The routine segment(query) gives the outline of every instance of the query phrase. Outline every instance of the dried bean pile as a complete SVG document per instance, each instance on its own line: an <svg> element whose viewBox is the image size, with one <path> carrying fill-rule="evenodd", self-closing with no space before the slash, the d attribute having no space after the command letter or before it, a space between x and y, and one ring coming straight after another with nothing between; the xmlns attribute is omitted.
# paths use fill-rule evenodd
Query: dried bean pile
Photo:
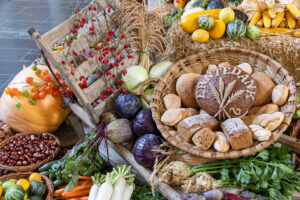
<svg viewBox="0 0 300 200"><path fill-rule="evenodd" d="M0 164L8 166L28 166L42 161L52 154L57 149L58 145L54 137L44 133L36 135L18 136L6 142L5 146L0 149Z"/></svg>

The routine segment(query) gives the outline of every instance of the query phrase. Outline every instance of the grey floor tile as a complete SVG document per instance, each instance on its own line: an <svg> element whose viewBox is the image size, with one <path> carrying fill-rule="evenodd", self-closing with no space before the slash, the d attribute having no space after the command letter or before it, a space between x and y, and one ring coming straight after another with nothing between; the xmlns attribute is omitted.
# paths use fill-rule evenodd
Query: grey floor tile
<svg viewBox="0 0 300 200"><path fill-rule="evenodd" d="M17 61L21 60L19 59L23 57L27 54L27 53L31 51L32 50L20 49L18 48L14 49L10 49L4 48L6 49L0 49L0 60Z"/></svg>
<svg viewBox="0 0 300 200"><path fill-rule="evenodd" d="M25 39L21 39L15 38L17 39L11 38L0 38L0 49L3 48L11 48L28 49L34 49L36 48L36 44L35 43L31 38Z"/></svg>
<svg viewBox="0 0 300 200"><path fill-rule="evenodd" d="M20 61L32 61L32 62L41 54L39 53L30 53L26 54L23 58L22 57Z"/></svg>

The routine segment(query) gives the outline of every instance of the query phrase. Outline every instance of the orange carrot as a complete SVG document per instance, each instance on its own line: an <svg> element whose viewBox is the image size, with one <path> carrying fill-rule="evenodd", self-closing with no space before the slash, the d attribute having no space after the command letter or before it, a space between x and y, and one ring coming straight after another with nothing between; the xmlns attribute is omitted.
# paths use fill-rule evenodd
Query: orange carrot
<svg viewBox="0 0 300 200"><path fill-rule="evenodd" d="M64 191L65 187L63 187L59 189L54 192L54 195L57 196L61 196L61 195Z"/></svg>
<svg viewBox="0 0 300 200"><path fill-rule="evenodd" d="M85 190L70 191L62 193L62 199L67 199L71 198L84 196L89 195L90 189L83 189Z"/></svg>
<svg viewBox="0 0 300 200"><path fill-rule="evenodd" d="M90 189L92 186L92 184L82 184L84 185L79 185L74 187L72 190L68 191L69 192L73 192L81 190Z"/></svg>
<svg viewBox="0 0 300 200"><path fill-rule="evenodd" d="M78 179L81 180L91 180L93 179L89 176L78 176Z"/></svg>
<svg viewBox="0 0 300 200"><path fill-rule="evenodd" d="M88 200L88 196L81 196L83 197L78 197L66 199L69 200Z"/></svg>

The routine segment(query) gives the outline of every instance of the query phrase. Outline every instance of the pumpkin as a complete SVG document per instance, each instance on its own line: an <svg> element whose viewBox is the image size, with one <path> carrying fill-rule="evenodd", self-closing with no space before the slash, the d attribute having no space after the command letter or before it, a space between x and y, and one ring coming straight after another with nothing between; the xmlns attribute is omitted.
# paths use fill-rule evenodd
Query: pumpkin
<svg viewBox="0 0 300 200"><path fill-rule="evenodd" d="M209 34L211 38L216 39L217 39L221 38L224 34L226 29L226 27L225 23L221 20L214 20L214 24L212 29L209 30Z"/></svg>
<svg viewBox="0 0 300 200"><path fill-rule="evenodd" d="M46 187L44 183L39 181L34 181L30 183L30 194L33 195L43 196L44 195L46 191Z"/></svg>
<svg viewBox="0 0 300 200"><path fill-rule="evenodd" d="M227 27L227 34L230 39L234 41L240 41L245 37L246 33L246 27L244 23L240 20L235 20L231 22L230 22Z"/></svg>
<svg viewBox="0 0 300 200"><path fill-rule="evenodd" d="M41 85L46 83L39 76L39 70L44 71L48 69L47 67L42 65L37 65L37 71L30 67L26 68L19 72L11 82L3 94L0 100L0 104L1 116L8 126L19 132L28 132L32 133L45 132L52 132L56 130L65 119L70 111L68 108L64 108L62 107L64 103L62 98L59 96L55 96L48 94L42 99L38 99L35 101L30 97L31 91L38 87L33 85L29 83L33 80L34 84ZM9 90L15 90L17 91L15 96L10 95ZM21 94L19 93L27 91L26 93Z"/></svg>
<svg viewBox="0 0 300 200"><path fill-rule="evenodd" d="M14 185L10 187L5 194L5 200L24 200L25 195L25 191L21 186L17 185Z"/></svg>
<svg viewBox="0 0 300 200"><path fill-rule="evenodd" d="M219 18L219 14L221 10L222 9L213 9L211 10L206 10L192 13L182 18L180 23L184 32L191 34L192 33L199 28L198 25L198 19L200 15L208 14L209 15L213 17L213 19L217 19Z"/></svg>
<svg viewBox="0 0 300 200"><path fill-rule="evenodd" d="M214 22L213 18L209 15L205 14L206 15L200 15L198 19L198 25L200 29L203 29L208 30L212 28L214 23Z"/></svg>

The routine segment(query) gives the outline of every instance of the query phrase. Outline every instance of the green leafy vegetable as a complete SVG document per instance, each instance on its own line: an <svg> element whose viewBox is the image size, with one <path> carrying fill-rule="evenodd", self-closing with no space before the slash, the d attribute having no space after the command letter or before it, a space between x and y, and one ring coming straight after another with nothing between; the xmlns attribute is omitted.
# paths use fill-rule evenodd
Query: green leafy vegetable
<svg viewBox="0 0 300 200"><path fill-rule="evenodd" d="M238 186L244 189L249 189L254 191L258 191L272 199L283 199L290 200L294 191L300 192L300 173L299 169L295 169L295 167L292 163L292 158L288 151L288 149L284 144L279 147L272 145L270 147L260 152L244 158L218 161L191 168L193 173L202 172L206 172L221 178L223 186Z"/></svg>
<svg viewBox="0 0 300 200"><path fill-rule="evenodd" d="M132 195L131 200L166 200L156 189L155 191L155 197L152 196L151 188L146 185L140 184L136 184L136 186L134 190Z"/></svg>

